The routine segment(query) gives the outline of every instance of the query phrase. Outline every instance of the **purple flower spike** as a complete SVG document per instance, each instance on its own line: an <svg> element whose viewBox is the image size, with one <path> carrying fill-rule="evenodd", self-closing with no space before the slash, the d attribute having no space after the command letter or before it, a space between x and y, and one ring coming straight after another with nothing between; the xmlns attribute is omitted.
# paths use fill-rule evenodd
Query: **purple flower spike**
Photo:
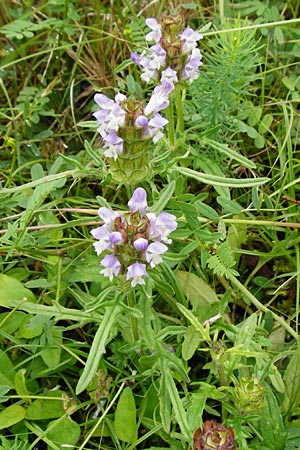
<svg viewBox="0 0 300 450"><path fill-rule="evenodd" d="M146 191L142 188L136 188L132 196L128 203L129 208L132 214L138 211L142 216L148 208L147 201L147 196Z"/></svg>
<svg viewBox="0 0 300 450"><path fill-rule="evenodd" d="M118 275L120 271L121 267L121 263L120 262L114 255L110 254L111 255L107 255L101 260L100 264L105 268L99 272L105 276L109 277L110 281L112 281L113 277Z"/></svg>
<svg viewBox="0 0 300 450"><path fill-rule="evenodd" d="M142 264L137 262L128 267L127 271L126 280L128 280L132 279L131 284L132 287L134 287L138 284L142 284L143 285L145 284L145 280L142 278L148 276L146 269L146 264Z"/></svg>

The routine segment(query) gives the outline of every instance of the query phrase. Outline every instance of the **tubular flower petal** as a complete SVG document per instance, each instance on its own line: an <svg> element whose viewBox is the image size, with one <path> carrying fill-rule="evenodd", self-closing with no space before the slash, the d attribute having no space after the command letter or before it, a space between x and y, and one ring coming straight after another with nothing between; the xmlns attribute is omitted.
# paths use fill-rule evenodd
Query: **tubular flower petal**
<svg viewBox="0 0 300 450"><path fill-rule="evenodd" d="M112 281L113 277L118 275L120 271L121 267L121 263L120 262L115 256L110 254L111 255L106 255L100 262L100 264L105 268L99 272L105 276L109 277L110 281Z"/></svg>
<svg viewBox="0 0 300 450"><path fill-rule="evenodd" d="M131 198L128 202L128 204L129 208L132 213L138 212L143 215L148 208L147 201L147 196L146 191L142 188L136 188Z"/></svg>
<svg viewBox="0 0 300 450"><path fill-rule="evenodd" d="M138 284L140 284L144 285L145 281L143 277L147 277L148 275L146 269L146 264L142 264L138 262L136 262L128 267L127 271L126 280L132 280L131 282L131 286L134 287Z"/></svg>

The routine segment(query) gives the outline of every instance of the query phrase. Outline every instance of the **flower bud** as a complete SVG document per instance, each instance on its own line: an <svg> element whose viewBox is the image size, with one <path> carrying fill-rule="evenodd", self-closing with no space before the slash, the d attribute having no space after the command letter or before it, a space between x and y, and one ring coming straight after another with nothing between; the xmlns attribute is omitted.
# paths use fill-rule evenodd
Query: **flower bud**
<svg viewBox="0 0 300 450"><path fill-rule="evenodd" d="M234 403L236 407L241 414L246 414L253 413L264 407L264 387L256 376L249 379L248 377L242 377L234 388L233 393Z"/></svg>

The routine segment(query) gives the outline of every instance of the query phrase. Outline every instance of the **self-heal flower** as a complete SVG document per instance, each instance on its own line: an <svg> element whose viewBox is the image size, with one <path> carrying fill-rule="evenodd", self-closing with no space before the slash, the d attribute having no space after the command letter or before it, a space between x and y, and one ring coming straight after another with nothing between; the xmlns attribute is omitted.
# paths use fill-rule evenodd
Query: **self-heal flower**
<svg viewBox="0 0 300 450"><path fill-rule="evenodd" d="M110 254L111 255L106 255L100 262L100 264L105 268L99 272L105 276L109 277L110 281L112 281L113 277L118 275L120 271L121 267L121 263L120 262L115 256Z"/></svg>
<svg viewBox="0 0 300 450"><path fill-rule="evenodd" d="M146 192L143 188L136 188L131 198L128 202L128 204L129 208L132 213L139 211L139 213L143 215L148 207L147 203Z"/></svg>
<svg viewBox="0 0 300 450"><path fill-rule="evenodd" d="M108 133L118 130L120 126L124 125L125 121L126 112L121 108L120 102L126 100L125 96L118 94L115 96L115 100L110 99L103 94L99 93L94 96L95 102L99 105L101 109L93 113L94 117L98 120L98 125L99 125L97 130L101 135L104 139Z"/></svg>
<svg viewBox="0 0 300 450"><path fill-rule="evenodd" d="M158 241L155 241L148 246L146 252L146 261L149 263L152 268L161 263L162 259L160 255L164 254L168 249L168 247L162 243Z"/></svg>
<svg viewBox="0 0 300 450"><path fill-rule="evenodd" d="M119 137L116 133L117 132L112 132L105 136L104 140L104 144L105 152L104 151L105 156L114 158L115 161L117 159L119 154L123 152L123 139Z"/></svg>
<svg viewBox="0 0 300 450"><path fill-rule="evenodd" d="M159 42L159 39L160 41L162 31L161 30L161 26L155 18L147 18L145 22L146 22L147 25L152 31L147 34L146 36L146 40L148 41L152 41Z"/></svg>
<svg viewBox="0 0 300 450"><path fill-rule="evenodd" d="M115 165L111 160L111 166L120 167L123 173L127 174L127 169L132 159L136 160L138 157L142 161L147 160L147 152L145 158L145 151L150 145L151 138L155 144L163 135L162 129L169 122L158 113L169 106L169 101L168 97L173 88L173 84L166 80L161 85L156 86L147 104L131 98L127 99L123 94L117 94L113 100L100 93L95 95L95 100L101 109L93 113L98 122L98 126L97 130L100 134L103 140L104 155L116 161L121 153L123 154L124 166L118 161ZM152 60L150 69L156 71L160 66L160 61L155 65ZM141 167L141 173L145 167ZM165 53L163 49L160 50Z"/></svg>
<svg viewBox="0 0 300 450"><path fill-rule="evenodd" d="M154 213L150 213L147 215L150 221L151 226L150 227L150 238L156 240L158 239L166 243L171 243L171 239L168 238L168 235L177 228L176 216L166 212L161 212L158 217Z"/></svg>
<svg viewBox="0 0 300 450"><path fill-rule="evenodd" d="M153 45L139 55L134 51L131 56L132 61L140 66L142 70L141 79L148 83L151 81L159 81L162 83L167 80L172 83L177 83L181 81L186 81L190 83L198 77L202 57L198 47L198 41L204 37L197 31L188 26L182 31L184 19L179 16L174 17L170 16L165 16L158 20L152 18L146 19L146 23L152 31L146 35L146 41L155 41L155 45Z"/></svg>
<svg viewBox="0 0 300 450"><path fill-rule="evenodd" d="M174 88L173 84L165 80L162 84L156 87L155 88L149 101L144 111L145 115L147 116L154 113L157 113L163 109L167 108L169 104L169 95L170 93Z"/></svg>
<svg viewBox="0 0 300 450"><path fill-rule="evenodd" d="M147 239L139 237L136 241L135 240L133 244L136 250L141 251L145 251L147 248L149 244Z"/></svg>
<svg viewBox="0 0 300 450"><path fill-rule="evenodd" d="M126 280L131 280L131 286L134 287L138 284L140 284L144 285L145 281L143 277L147 277L148 275L146 269L146 264L142 264L138 262L136 262L128 267L127 271Z"/></svg>
<svg viewBox="0 0 300 450"><path fill-rule="evenodd" d="M187 27L180 36L182 44L182 51L183 53L187 53L193 50L197 45L197 41L198 41L204 37L201 34L189 27Z"/></svg>

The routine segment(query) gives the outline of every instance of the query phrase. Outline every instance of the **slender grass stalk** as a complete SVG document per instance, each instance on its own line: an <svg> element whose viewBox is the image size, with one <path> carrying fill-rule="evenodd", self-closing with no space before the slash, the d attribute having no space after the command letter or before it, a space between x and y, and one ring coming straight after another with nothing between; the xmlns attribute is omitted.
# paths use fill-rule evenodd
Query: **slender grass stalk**
<svg viewBox="0 0 300 450"><path fill-rule="evenodd" d="M169 105L166 110L166 113L168 121L168 135L170 146L173 150L175 143L175 138L174 111L174 96L172 95L173 93L170 96L170 101Z"/></svg>
<svg viewBox="0 0 300 450"><path fill-rule="evenodd" d="M137 341L139 337L138 328L137 318L132 315L130 316L131 320L132 333L134 342L136 342ZM135 300L135 292L133 289L129 291L127 298L127 302L129 307L134 308L136 303Z"/></svg>
<svg viewBox="0 0 300 450"><path fill-rule="evenodd" d="M182 105L183 107L182 95L182 91L183 89L179 82L175 86L175 100L176 104L177 120L177 131L178 131L182 134L184 131L184 125L183 110Z"/></svg>

